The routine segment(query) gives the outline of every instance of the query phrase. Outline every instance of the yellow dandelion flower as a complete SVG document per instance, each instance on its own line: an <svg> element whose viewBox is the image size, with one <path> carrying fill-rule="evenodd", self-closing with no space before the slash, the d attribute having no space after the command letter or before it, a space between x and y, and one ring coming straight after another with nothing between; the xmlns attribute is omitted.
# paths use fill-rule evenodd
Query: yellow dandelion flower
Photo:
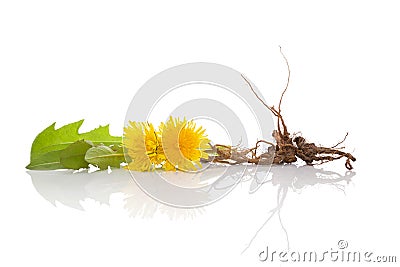
<svg viewBox="0 0 400 267"><path fill-rule="evenodd" d="M154 127L151 123L137 122L129 122L129 126L124 128L124 132L123 145L127 151L127 153L132 161L126 166L130 170L141 171L145 171L154 170L155 167L165 161L165 158L162 152L159 136Z"/></svg>
<svg viewBox="0 0 400 267"><path fill-rule="evenodd" d="M196 166L201 167L200 158L208 159L208 154L204 151L211 148L209 144L210 141L205 133L205 129L201 127L197 127L193 121L181 120L178 118L173 119L171 116L166 123L161 123L160 127L159 127L163 151L166 158L166 161L162 167L166 170L174 170L177 168L181 170L196 170Z"/></svg>

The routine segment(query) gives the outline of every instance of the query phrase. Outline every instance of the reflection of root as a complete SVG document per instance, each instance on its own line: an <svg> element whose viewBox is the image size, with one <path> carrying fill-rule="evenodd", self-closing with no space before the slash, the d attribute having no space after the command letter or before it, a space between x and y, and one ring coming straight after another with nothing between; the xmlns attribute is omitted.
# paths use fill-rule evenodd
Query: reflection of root
<svg viewBox="0 0 400 267"><path fill-rule="evenodd" d="M277 205L274 209L270 211L271 213L269 217L266 220L256 232L249 242L248 244L242 252L241 254L243 254L251 245L259 233L264 227L272 218L277 212L278 214L279 220L282 228L284 231L286 235L288 247L289 247L289 241L287 232L284 226L283 226L280 214L280 210L286 197L288 189L286 188L280 187L278 191L278 194Z"/></svg>
<svg viewBox="0 0 400 267"><path fill-rule="evenodd" d="M289 241L289 238L288 233L284 225L283 224L281 217L281 208L283 204L283 202L286 197L287 191L287 187L286 190L284 192L280 201L281 201L280 207L278 211L278 215L279 221L283 231L284 231L286 237L287 247L288 252L290 247ZM278 204L279 202L279 192L278 194Z"/></svg>
<svg viewBox="0 0 400 267"><path fill-rule="evenodd" d="M308 186L313 186L319 184L323 184L333 186L341 191L345 194L345 185L339 183L344 181L348 184L356 173L352 171L347 171L344 176L332 171L327 171L310 166L306 166L296 167L294 164L286 167L281 167L273 166L270 171L272 177L271 179L260 181L255 174L253 182L258 184L260 186L267 183L271 183L279 186L277 197L277 206L269 212L271 213L261 226L256 232L242 252L242 254L248 249L261 231L272 218L276 214L278 214L278 218L282 229L285 233L288 250L289 250L289 238L287 230L283 224L280 212L287 195L288 189L291 188L295 191L300 190Z"/></svg>
<svg viewBox="0 0 400 267"><path fill-rule="evenodd" d="M346 195L345 188L345 186L340 184L333 184L331 185L340 191L345 195Z"/></svg>
<svg viewBox="0 0 400 267"><path fill-rule="evenodd" d="M347 134L343 140L331 147L326 147L318 146L313 143L308 143L304 137L289 134L288 130L281 113L281 105L283 97L288 88L290 77L290 68L286 57L280 49L280 51L286 63L288 71L288 76L286 85L281 95L277 110L274 106L268 106L257 94L249 81L242 75L243 78L259 101L277 118L277 130L273 131L272 135L275 140L276 144L263 140L259 140L254 148L244 148L217 144L212 148L216 155L213 161L219 163L233 164L250 163L263 165L291 163L296 162L298 158L302 160L308 165L312 165L321 164L343 158L346 158L345 167L349 170L353 169L351 163L357 160L352 154L341 151L344 148L336 148L345 141ZM257 155L257 150L260 143L265 143L269 145L267 152Z"/></svg>

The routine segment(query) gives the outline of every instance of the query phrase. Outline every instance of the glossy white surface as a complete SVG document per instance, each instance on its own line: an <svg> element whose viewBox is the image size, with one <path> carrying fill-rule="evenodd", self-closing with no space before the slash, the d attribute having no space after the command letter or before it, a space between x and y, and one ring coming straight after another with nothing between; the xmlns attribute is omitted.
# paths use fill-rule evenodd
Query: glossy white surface
<svg viewBox="0 0 400 267"><path fill-rule="evenodd" d="M397 255L398 262L399 219L398 120L399 108L397 91L400 87L398 76L400 58L398 34L399 17L396 2L338 1L327 4L317 1L295 1L266 4L252 2L212 1L191 4L187 1L137 2L69 1L64 3L51 1L1 1L0 6L0 63L1 113L0 246L0 266L217 266L261 266L271 263L259 261L259 253L268 246L274 249L311 250L323 251L336 248L339 240L347 240L350 249L373 252L379 255ZM220 63L241 70L256 84L270 104L276 103L286 79L286 70L277 45L282 45L291 65L292 79L282 107L290 132L302 131L303 136L319 144L333 145L349 132L345 148L357 157L352 178L331 184L329 170L338 174L333 176L341 179L346 173L343 161L316 167L326 170L321 176L311 167L294 170L293 166L274 172L274 180L265 184L254 194L248 194L253 180L242 182L226 197L212 205L197 209L183 210L162 205L148 197L136 187L128 172L71 173L59 172L28 173L24 168L28 164L30 145L37 133L56 120L58 126L85 118L82 132L109 122L113 134L121 134L126 110L136 90L154 74L177 64L200 61ZM260 231L247 250L242 254L256 232L272 214L271 218ZM278 205L278 192L283 193ZM339 264L327 262L327 266Z"/></svg>

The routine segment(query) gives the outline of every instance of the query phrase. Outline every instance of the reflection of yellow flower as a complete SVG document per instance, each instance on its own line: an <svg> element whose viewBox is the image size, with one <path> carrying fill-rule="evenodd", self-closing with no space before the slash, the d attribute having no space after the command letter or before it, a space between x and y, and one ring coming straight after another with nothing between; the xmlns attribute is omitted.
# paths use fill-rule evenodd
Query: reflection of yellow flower
<svg viewBox="0 0 400 267"><path fill-rule="evenodd" d="M196 127L196 124L192 121L187 121L185 118L182 122L179 118L173 119L171 116L166 123L162 123L159 129L164 153L167 160L162 167L166 170L175 170L176 167L181 170L196 170L196 165L201 168L200 158L208 159L208 154L204 151L210 148L209 143L210 141L205 133L205 129L201 127Z"/></svg>
<svg viewBox="0 0 400 267"><path fill-rule="evenodd" d="M123 144L128 154L132 161L128 164L127 168L131 170L142 171L146 171L153 170L155 166L161 164L165 159L164 155L163 155L159 137L152 124L148 123L138 122L129 122L129 126L124 128L124 135Z"/></svg>

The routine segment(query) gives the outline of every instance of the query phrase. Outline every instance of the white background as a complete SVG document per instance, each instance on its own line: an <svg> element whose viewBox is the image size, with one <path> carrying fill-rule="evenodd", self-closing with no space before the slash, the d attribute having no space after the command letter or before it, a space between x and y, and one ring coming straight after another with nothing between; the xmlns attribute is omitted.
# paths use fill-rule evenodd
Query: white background
<svg viewBox="0 0 400 267"><path fill-rule="evenodd" d="M121 134L126 110L136 90L148 79L162 70L180 64L199 61L221 63L245 73L259 88L269 103L277 103L286 78L286 68L279 53L278 45L282 46L290 62L293 77L282 108L290 131L301 131L304 136L317 143L332 145L349 132L346 147L358 157L354 166L357 173L345 189L346 195L334 187L321 185L310 186L300 192L290 190L282 210L282 219L289 234L291 248L301 250L329 250L340 239L345 239L354 250L371 250L382 255L396 255L399 237L398 203L399 199L398 154L400 150L397 139L400 44L398 39L399 11L395 1L205 1L45 1L0 1L0 62L2 166L1 175L0 266L142 266L165 264L178 266L214 264L266 265L258 261L258 253L268 245L280 248L285 246L285 235L276 217L266 226L246 253L239 254L276 204L277 185L269 184L250 196L245 185L237 187L231 195L216 204L180 217L176 215L183 212L158 206L137 190L125 174L113 174L109 176L97 174L102 183L95 180L84 187L95 195L118 179L120 187L103 203L84 193L80 203L83 211L56 200L54 207L36 190L24 168L29 162L30 145L37 133L55 121L60 125L86 118L82 131L110 122L113 135ZM78 187L75 176L75 187L68 187L68 180L47 190L56 199L63 198L64 187L69 188L71 196ZM143 215L133 216L126 207L125 197L131 195L130 210ZM344 162L334 165L336 172L345 173Z"/></svg>

